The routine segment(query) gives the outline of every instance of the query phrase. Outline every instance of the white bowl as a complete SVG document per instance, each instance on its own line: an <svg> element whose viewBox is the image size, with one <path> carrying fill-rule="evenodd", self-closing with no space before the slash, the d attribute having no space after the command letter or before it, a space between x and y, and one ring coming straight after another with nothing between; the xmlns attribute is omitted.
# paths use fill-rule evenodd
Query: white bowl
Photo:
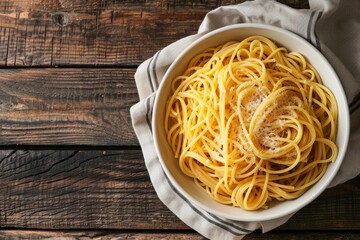
<svg viewBox="0 0 360 240"><path fill-rule="evenodd" d="M237 24L221 28L206 34L190 45L179 55L169 68L164 77L157 92L154 107L152 125L156 150L163 168L171 182L182 195L201 208L220 217L234 220L245 221L262 221L274 219L296 212L312 201L322 193L330 183L336 174L341 164L345 154L348 142L349 134L349 114L347 100L342 86L334 70L322 54L314 47L304 39L293 33L277 27L260 24ZM301 196L299 198L276 203L267 209L262 210L250 211L216 202L204 191L194 184L193 179L188 177L182 173L171 149L167 141L164 126L164 118L166 101L170 96L170 85L172 80L177 76L183 73L189 61L196 55L208 48L220 45L232 40L241 40L252 35L262 35L274 41L280 46L286 47L289 51L295 51L303 54L319 73L323 82L334 94L338 104L339 115L338 124L338 132L336 142L339 151L336 161L330 164L324 176L314 185Z"/></svg>

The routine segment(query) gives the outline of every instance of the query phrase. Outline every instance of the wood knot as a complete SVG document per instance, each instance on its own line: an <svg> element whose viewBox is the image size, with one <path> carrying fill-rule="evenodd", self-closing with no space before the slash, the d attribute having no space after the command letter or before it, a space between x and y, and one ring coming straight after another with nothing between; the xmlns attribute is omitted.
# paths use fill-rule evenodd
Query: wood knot
<svg viewBox="0 0 360 240"><path fill-rule="evenodd" d="M52 15L52 19L53 23L59 26L64 27L69 24L69 20L68 16L64 13L56 13Z"/></svg>
<svg viewBox="0 0 360 240"><path fill-rule="evenodd" d="M33 62L33 56L31 55L26 55L25 58L25 65L28 66L32 66Z"/></svg>

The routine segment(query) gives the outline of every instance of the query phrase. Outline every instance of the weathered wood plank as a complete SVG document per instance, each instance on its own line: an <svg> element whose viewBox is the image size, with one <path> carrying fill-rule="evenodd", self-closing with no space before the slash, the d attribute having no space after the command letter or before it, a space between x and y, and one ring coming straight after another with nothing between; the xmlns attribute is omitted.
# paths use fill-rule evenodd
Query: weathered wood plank
<svg viewBox="0 0 360 240"><path fill-rule="evenodd" d="M147 231L139 233L134 231L75 231L48 231L14 230L0 230L0 237L4 237L8 240L24 240L31 239L35 240L46 239L55 239L78 240L103 239L110 240L120 239L139 240L155 239L170 240L205 240L205 238L193 231L173 231L169 232L165 231L159 231L155 232ZM293 232L286 232L275 231L263 234L256 232L246 236L245 240L257 240L261 239L272 240L283 239L302 240L306 239L329 240L358 240L360 237L360 232L306 232L299 231Z"/></svg>
<svg viewBox="0 0 360 240"><path fill-rule="evenodd" d="M175 1L166 0L146 1L116 1L76 0L72 1L48 0L38 0L34 1L20 0L10 0L0 2L0 66L57 66L80 65L98 66L102 65L135 66L151 56L158 50L175 41L185 36L196 33L198 26L207 12L221 5L228 5L242 2L245 0ZM304 8L308 7L307 1L295 0L282 0L290 6Z"/></svg>
<svg viewBox="0 0 360 240"><path fill-rule="evenodd" d="M320 197L294 215L289 221L279 228L285 230L295 230L299 229L314 230L330 230L334 229L351 230L360 230L360 176L345 183L326 190Z"/></svg>
<svg viewBox="0 0 360 240"><path fill-rule="evenodd" d="M183 223L161 203L153 189L140 150L92 151L49 151L2 150L0 154L0 227L5 228L62 229L94 229L98 228L130 230L135 229L149 229L188 230L189 228ZM360 229L360 176L353 180L334 188L329 189L311 204L298 212L289 222L278 229L285 230L355 230Z"/></svg>
<svg viewBox="0 0 360 240"><path fill-rule="evenodd" d="M165 0L161 1L157 0L151 1L139 0L135 1L131 0L123 0L119 1L115 0L65 0L32 0L31 2L22 0L17 0L7 1L9 0L0 2L0 8L8 12L17 11L22 11L25 9L35 9L43 11L54 10L92 10L117 9L125 7L141 7L146 8L151 7L153 11L156 11L173 8L202 8L206 9L224 5L237 4L242 2L245 0L224 0L216 2L211 0L206 2L197 0L190 1L182 0L171 1ZM309 3L305 0L275 0L294 8L309 8Z"/></svg>
<svg viewBox="0 0 360 240"><path fill-rule="evenodd" d="M0 151L0 227L10 227L50 229L94 228L135 229L187 229L158 199L151 185L140 150L125 151L21 151Z"/></svg>
<svg viewBox="0 0 360 240"><path fill-rule="evenodd" d="M0 237L6 238L8 240L26 240L30 239L34 240L51 239L81 240L99 239L110 240L123 240L121 239L136 240L160 239L165 240L205 240L205 238L195 232L191 231L185 233L181 231L179 232L174 231L170 232L146 232L140 233L129 231L131 232L104 231L45 231L7 230L0 230Z"/></svg>
<svg viewBox="0 0 360 240"><path fill-rule="evenodd" d="M43 68L37 69L25 68L23 69L0 69L0 145L16 145L20 144L33 145L105 145L109 146L128 145L138 145L131 123L129 108L139 100L133 77L135 69L101 69L53 68L49 69Z"/></svg>

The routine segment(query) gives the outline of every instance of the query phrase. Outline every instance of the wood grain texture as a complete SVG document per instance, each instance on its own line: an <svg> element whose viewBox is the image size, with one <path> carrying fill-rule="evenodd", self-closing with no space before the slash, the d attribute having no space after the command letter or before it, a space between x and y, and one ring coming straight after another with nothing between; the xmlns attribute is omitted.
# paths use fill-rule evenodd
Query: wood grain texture
<svg viewBox="0 0 360 240"><path fill-rule="evenodd" d="M88 240L92 239L101 240L118 240L122 239L137 240L159 239L166 240L203 240L207 239L192 231L170 231L172 232L164 231L145 231L140 233L132 231L56 231L38 231L16 230L0 230L0 237L4 237L8 240L23 240L27 239L38 240L48 239L55 240L59 239L74 240ZM273 240L277 239L296 240L312 239L323 240L358 240L360 237L360 232L320 232L316 233L312 232L299 232L301 231L293 232L284 232L275 231L264 234L257 232L247 235L243 240L262 240L260 239Z"/></svg>
<svg viewBox="0 0 360 240"><path fill-rule="evenodd" d="M20 150L4 150L0 152L0 223L0 227L5 228L62 229L132 229L145 230L149 229L188 230L189 228L183 223L160 202L153 188L144 164L141 150L88 151ZM360 229L360 177L328 190L312 203L300 211L288 222L279 228L283 230L351 230Z"/></svg>
<svg viewBox="0 0 360 240"><path fill-rule="evenodd" d="M113 68L100 69L56 68L48 69L44 68L36 69L28 68L24 69L0 69L0 145L91 145L124 146L139 145L132 128L129 108L138 101L138 96L133 78L135 69Z"/></svg>
<svg viewBox="0 0 360 240"><path fill-rule="evenodd" d="M126 151L32 151L18 150L20 151L0 151L0 193L0 227L10 227L50 229L96 228L123 229L168 229L181 229L188 228L175 217L159 200L152 187L139 150Z"/></svg>
<svg viewBox="0 0 360 240"><path fill-rule="evenodd" d="M64 0L37 0L33 1L21 0L1 1L0 6L0 66L67 66L71 65L104 66L114 65L119 66L135 66L151 56L158 50L183 37L196 33L198 27L207 12L219 6L239 3L245 0L236 0L182 1L162 0L150 1L76 0L72 1ZM292 7L305 8L309 7L307 1L295 0L283 1Z"/></svg>

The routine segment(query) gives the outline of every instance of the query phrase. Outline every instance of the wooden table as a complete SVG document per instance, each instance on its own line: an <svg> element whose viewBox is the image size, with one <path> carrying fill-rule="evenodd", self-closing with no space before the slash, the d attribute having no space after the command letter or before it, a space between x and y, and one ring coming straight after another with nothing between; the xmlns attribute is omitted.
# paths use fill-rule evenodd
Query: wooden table
<svg viewBox="0 0 360 240"><path fill-rule="evenodd" d="M204 239L200 235L185 225L160 202L155 193L145 167L141 150L131 124L129 108L139 100L133 76L138 65L160 49L180 38L195 33L205 14L216 7L241 2L229 0L188 1L72 0L1 0L0 5L0 207L0 239L39 239L55 237L70 239ZM246 239L360 239L360 176L348 182L328 190L312 203L299 212L286 224L263 236L259 231L248 235ZM290 6L297 8L309 8L307 1L293 0L282 0Z"/></svg>

